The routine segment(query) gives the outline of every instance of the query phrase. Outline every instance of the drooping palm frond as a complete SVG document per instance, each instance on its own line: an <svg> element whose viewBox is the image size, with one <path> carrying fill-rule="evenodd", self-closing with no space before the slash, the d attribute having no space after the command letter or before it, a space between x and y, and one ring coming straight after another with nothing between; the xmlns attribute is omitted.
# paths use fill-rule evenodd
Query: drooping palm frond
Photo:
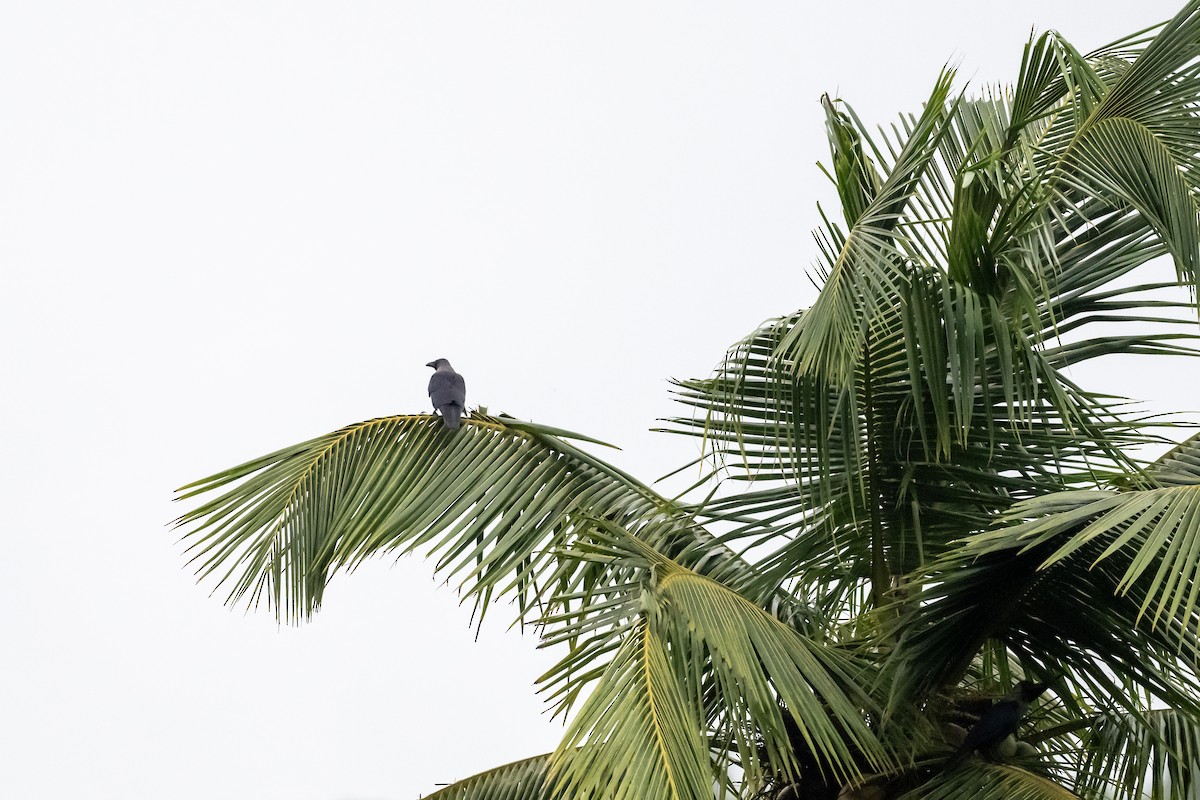
<svg viewBox="0 0 1200 800"><path fill-rule="evenodd" d="M1155 628L1161 625L1178 637L1180 653L1188 657L1194 666L1200 666L1200 652L1195 649L1200 623L1200 440L1196 436L1168 452L1150 467L1148 476L1156 484L1149 488L1052 494L1023 503L1009 514L1010 527L1000 535L1024 543L1024 551L1047 553L1038 569L1045 570L1077 559L1082 552L1090 553L1089 571L1105 564L1119 577L1113 591L1138 601L1137 623Z"/></svg>
<svg viewBox="0 0 1200 800"><path fill-rule="evenodd" d="M552 763L552 778L556 791L565 797L645 798L649 800L709 800L715 780L705 739L701 736L702 722L668 658L667 645L646 619L636 621L568 730Z"/></svg>
<svg viewBox="0 0 1200 800"><path fill-rule="evenodd" d="M1136 209L1173 257L1181 282L1196 286L1200 261L1200 241L1197 237L1196 168L1200 161L1200 132L1196 126L1197 92L1200 70L1195 60L1200 46L1200 5L1191 2L1133 57L1125 56L1130 65L1117 75L1100 102L1071 133L1054 176L1090 195L1108 198Z"/></svg>
<svg viewBox="0 0 1200 800"><path fill-rule="evenodd" d="M646 543L649 536L632 535L609 522L600 521L593 543L581 546L579 557L626 563L628 572L642 578L623 587L624 600L612 600L613 614L629 622L617 656L609 662L555 755L557 783L568 796L610 796L628 781L631 772L660 775L654 797L692 796L673 786L679 775L704 771L717 785L730 782L729 761L717 750L734 750L743 784L761 787L776 776L792 778L814 769L836 784L887 762L887 756L864 720L875 704L860 687L859 675L869 663L808 637L725 584L679 565ZM557 691L565 691L592 659L570 654L541 680ZM580 610L573 620L556 621L579 638L595 634L593 613ZM691 737L702 726L714 751ZM634 781L646 791L646 781Z"/></svg>
<svg viewBox="0 0 1200 800"><path fill-rule="evenodd" d="M550 758L548 754L522 760L491 769L444 787L426 796L427 800L551 800L552 796L546 779Z"/></svg>
<svg viewBox="0 0 1200 800"><path fill-rule="evenodd" d="M277 452L183 487L180 500L234 485L179 518L201 576L232 582L230 601L269 602L281 617L297 619L311 615L320 605L326 585L336 571L350 568L375 553L406 552L428 543L441 553L438 567L460 575L476 591L514 586L525 603L536 595L535 577L548 566L544 543L572 535L566 512L582 507L624 518L653 512L655 496L550 434L510 420L476 418L455 435L426 414L370 420Z"/></svg>
<svg viewBox="0 0 1200 800"><path fill-rule="evenodd" d="M1059 784L1042 776L1012 765L1002 764L980 764L945 775L931 782L900 796L897 800L961 800L967 796L975 800L1076 800L1077 796Z"/></svg>
<svg viewBox="0 0 1200 800"><path fill-rule="evenodd" d="M1092 124L1070 155L1077 168L1069 178L1061 178L1082 194L1111 198L1110 202L1129 205L1154 232L1175 261L1181 282L1195 286L1200 258L1197 217L1200 212L1194 199L1195 187L1188 181L1188 173L1166 145L1148 128L1129 117L1105 118ZM1195 163L1186 167L1194 170Z"/></svg>
<svg viewBox="0 0 1200 800"><path fill-rule="evenodd" d="M299 619L313 614L334 574L379 554L402 554L425 546L440 556L436 567L485 601L494 592L514 592L524 612L534 613L549 574L557 581L580 579L580 575L563 575L553 553L580 530L574 516L580 513L627 522L675 512L670 504L643 484L568 443L562 431L509 418L474 415L457 434L426 415L388 417L355 424L184 486L180 500L224 489L223 493L178 517L200 576L231 584L230 602L269 602L282 618ZM719 547L703 553L711 569L737 559ZM674 543L676 553L695 541ZM704 536L693 525L683 533Z"/></svg>

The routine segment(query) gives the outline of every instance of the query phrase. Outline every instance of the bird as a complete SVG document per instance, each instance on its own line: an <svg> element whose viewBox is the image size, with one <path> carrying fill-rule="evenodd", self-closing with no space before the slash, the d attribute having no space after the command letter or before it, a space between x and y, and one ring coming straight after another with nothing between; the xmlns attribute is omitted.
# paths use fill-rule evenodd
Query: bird
<svg viewBox="0 0 1200 800"><path fill-rule="evenodd" d="M463 377L456 372L445 358L439 358L426 364L435 370L429 382L428 391L433 407L441 414L445 427L455 429L460 427L461 416L465 408L465 382Z"/></svg>
<svg viewBox="0 0 1200 800"><path fill-rule="evenodd" d="M1047 690L1048 684L1023 680L1004 698L998 701L984 713L967 734L963 742L943 767L943 771L952 770L976 750L989 752L1008 737L1015 734L1021 720L1031 703Z"/></svg>

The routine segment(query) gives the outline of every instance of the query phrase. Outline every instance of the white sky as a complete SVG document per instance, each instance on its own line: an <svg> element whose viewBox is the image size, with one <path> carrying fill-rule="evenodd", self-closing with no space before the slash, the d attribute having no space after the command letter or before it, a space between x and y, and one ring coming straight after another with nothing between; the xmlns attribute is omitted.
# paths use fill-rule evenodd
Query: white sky
<svg viewBox="0 0 1200 800"><path fill-rule="evenodd" d="M456 597L421 559L375 563L335 582L318 619L300 628L278 628L269 613L230 611L195 582L166 523L182 510L170 502L174 487L277 448L369 417L426 410L427 360L447 356L467 378L469 403L591 434L626 448L610 459L649 480L691 458L694 445L646 430L672 412L665 379L706 375L728 346L766 318L809 304L815 200L829 196L814 161L827 159L819 94L841 94L867 119L884 122L919 105L946 60L975 82L1012 81L1029 28L1058 28L1085 51L1174 14L1177 3L1013 2L972 19L968 2L788 3L15 2L0 3L0 352L4 547L0 568L0 795L16 798L299 800L409 800L441 783L554 747L562 728L549 723L531 686L551 658L506 626L501 607L477 643ZM1156 373L1119 373L1120 389L1182 409L1198 388L1192 364L1155 364Z"/></svg>

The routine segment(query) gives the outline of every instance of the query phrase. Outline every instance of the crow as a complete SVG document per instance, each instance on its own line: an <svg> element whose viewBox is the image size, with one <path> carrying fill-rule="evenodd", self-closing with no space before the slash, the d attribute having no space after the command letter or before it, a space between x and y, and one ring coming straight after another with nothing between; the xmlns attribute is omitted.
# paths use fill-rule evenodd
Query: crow
<svg viewBox="0 0 1200 800"><path fill-rule="evenodd" d="M426 364L435 370L429 382L428 391L433 407L440 413L447 428L456 429L460 427L461 416L465 408L465 382L462 376L455 372L447 359L440 358Z"/></svg>
<svg viewBox="0 0 1200 800"><path fill-rule="evenodd" d="M998 701L984 713L967 734L962 744L947 761L942 770L948 771L953 769L974 752L978 750L989 752L1009 736L1015 734L1021 720L1032 701L1046 691L1047 684L1021 680L1009 695Z"/></svg>

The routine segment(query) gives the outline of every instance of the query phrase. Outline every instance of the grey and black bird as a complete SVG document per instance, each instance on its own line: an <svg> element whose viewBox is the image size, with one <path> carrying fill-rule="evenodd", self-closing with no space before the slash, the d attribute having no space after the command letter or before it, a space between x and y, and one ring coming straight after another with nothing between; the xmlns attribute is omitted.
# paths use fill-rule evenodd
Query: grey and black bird
<svg viewBox="0 0 1200 800"><path fill-rule="evenodd" d="M458 429L465 406L465 382L462 376L455 372L447 359L439 358L426 364L435 370L429 382L428 391L433 407L440 413L447 428Z"/></svg>
<svg viewBox="0 0 1200 800"><path fill-rule="evenodd" d="M989 754L1008 737L1015 734L1022 719L1032 702L1047 690L1047 684L1021 680L1009 695L993 704L980 718L967 734L962 744L947 761L943 769L947 771L953 769L974 752L981 751Z"/></svg>

